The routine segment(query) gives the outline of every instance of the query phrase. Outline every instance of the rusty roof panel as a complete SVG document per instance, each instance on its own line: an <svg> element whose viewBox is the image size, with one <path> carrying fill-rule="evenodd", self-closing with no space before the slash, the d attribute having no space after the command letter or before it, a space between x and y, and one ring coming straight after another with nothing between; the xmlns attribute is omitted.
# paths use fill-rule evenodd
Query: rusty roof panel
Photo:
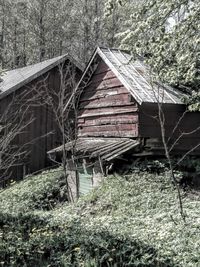
<svg viewBox="0 0 200 267"><path fill-rule="evenodd" d="M127 138L78 138L80 139L67 143L65 146L65 150L69 152L73 150L75 151L75 156L80 157L85 156L91 158L96 158L100 157L102 159L106 161L110 161L131 150L135 148L139 145L139 141ZM57 153L62 152L63 146L54 149L48 152L49 155Z"/></svg>
<svg viewBox="0 0 200 267"><path fill-rule="evenodd" d="M140 105L145 102L156 103L183 104L182 99L184 94L178 90L166 85L160 83L154 84L151 80L148 69L142 61L138 60L134 61L131 55L126 52L115 49L103 48L98 48L97 52L111 69L122 83L130 92Z"/></svg>

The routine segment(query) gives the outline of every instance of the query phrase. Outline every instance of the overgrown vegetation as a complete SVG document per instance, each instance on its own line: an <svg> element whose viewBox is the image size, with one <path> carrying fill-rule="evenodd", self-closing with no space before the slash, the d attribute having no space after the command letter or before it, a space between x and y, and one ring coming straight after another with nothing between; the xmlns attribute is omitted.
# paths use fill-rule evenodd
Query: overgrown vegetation
<svg viewBox="0 0 200 267"><path fill-rule="evenodd" d="M156 174L145 172L134 172L123 177L119 176L109 176L100 187L87 196L79 200L77 204L73 205L64 204L59 207L56 196L56 204L47 207L49 200L48 194L57 191L62 180L59 171L55 170L35 177L30 177L26 180L3 191L0 195L1 202L0 207L0 252L1 266L60 266L148 266L179 266L196 267L200 265L199 253L200 249L199 230L200 232L199 205L200 200L196 195L192 198L188 197L185 192L182 192L184 207L187 216L186 225L181 219L179 214L176 193L169 180L168 173Z"/></svg>
<svg viewBox="0 0 200 267"><path fill-rule="evenodd" d="M59 205L63 202L67 200L65 192L66 188L66 183L63 177L60 169L56 169L54 170L48 171L36 176L31 176L27 177L24 181L17 183L13 181L13 185L5 190L0 190L0 212L12 214L29 212L35 210L49 210Z"/></svg>

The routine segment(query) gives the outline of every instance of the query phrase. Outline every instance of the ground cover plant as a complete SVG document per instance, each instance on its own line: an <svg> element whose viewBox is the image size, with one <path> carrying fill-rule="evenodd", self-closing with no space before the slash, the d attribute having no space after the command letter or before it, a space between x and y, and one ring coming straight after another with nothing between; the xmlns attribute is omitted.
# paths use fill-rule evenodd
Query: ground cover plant
<svg viewBox="0 0 200 267"><path fill-rule="evenodd" d="M156 266L163 267L167 266L200 267L200 219L199 214L200 200L198 195L188 196L186 192L182 191L183 204L186 215L186 224L182 221L179 211L176 192L170 182L168 173L164 172L160 174L135 171L124 176L113 175L106 178L100 187L81 199L74 206L64 203L48 206L43 196L57 186L56 182L62 181L59 171L55 170L38 176L32 177L1 192L0 201L0 266L60 266L129 266L152 267ZM35 200L37 193L39 203ZM27 189L29 193L25 194Z"/></svg>

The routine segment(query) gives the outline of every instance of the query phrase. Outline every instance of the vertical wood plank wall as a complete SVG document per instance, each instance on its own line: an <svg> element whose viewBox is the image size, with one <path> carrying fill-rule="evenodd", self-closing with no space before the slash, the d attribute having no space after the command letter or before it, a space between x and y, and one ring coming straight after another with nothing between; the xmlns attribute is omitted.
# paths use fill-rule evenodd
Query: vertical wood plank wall
<svg viewBox="0 0 200 267"><path fill-rule="evenodd" d="M138 107L137 102L133 100L128 91L121 83L115 75L103 61L101 61L87 86L84 90L80 98L78 116L78 136L81 137L138 137Z"/></svg>
<svg viewBox="0 0 200 267"><path fill-rule="evenodd" d="M184 115L185 109L185 105L168 104L164 104L162 108L165 119L165 131L166 141L170 136L169 146L174 143L177 138L181 136L173 150L174 151L187 151L191 149L200 143L200 128L198 131L194 131L200 127L200 112L189 112ZM161 127L160 126L158 112L158 104L153 104L147 103L149 104L144 104L140 106L139 111L139 136L147 139L156 139L162 145ZM194 152L200 152L200 145ZM176 126L176 130L174 130Z"/></svg>
<svg viewBox="0 0 200 267"><path fill-rule="evenodd" d="M48 166L50 162L47 157L47 151L52 149L61 144L61 136L54 115L53 111L46 105L41 106L36 103L32 103L29 108L24 120L28 120L31 116L35 119L31 124L27 126L21 134L16 137L14 143L18 146L24 146L25 144L24 150L28 152L28 157L27 155L26 160L21 162L20 166L12 168L12 179L19 179L23 177L23 173L24 165L26 168L26 172L31 173L42 169ZM26 97L31 99L33 92L31 88L35 86L37 87L39 81L43 81L44 77L40 77L15 92L15 96L12 94L0 100L0 114L2 114L6 108L12 101L13 97L17 97L24 92L30 90L32 93ZM47 84L48 88L57 92L60 90L60 74L57 66L48 72L48 77ZM79 70L77 70L77 79L79 79L81 74ZM44 75L46 78L47 74Z"/></svg>

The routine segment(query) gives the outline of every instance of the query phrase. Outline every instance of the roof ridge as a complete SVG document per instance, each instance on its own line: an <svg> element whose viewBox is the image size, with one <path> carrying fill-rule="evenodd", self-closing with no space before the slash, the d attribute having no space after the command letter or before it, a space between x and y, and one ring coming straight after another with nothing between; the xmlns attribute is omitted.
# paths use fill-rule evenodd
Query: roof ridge
<svg viewBox="0 0 200 267"><path fill-rule="evenodd" d="M52 61L57 59L62 58L66 56L68 56L68 54L64 54L64 55L59 56L48 59L46 59L42 61L31 64L21 67L19 67L5 71L5 73L7 73L11 71L22 70L26 68L34 66L45 63L45 62Z"/></svg>
<svg viewBox="0 0 200 267"><path fill-rule="evenodd" d="M42 61L35 64L30 65L20 68L18 68L5 72L5 76L2 76L3 82L0 83L0 99L1 99L6 96L18 89L47 72L49 71L63 62L68 59L70 61L71 61L78 69L83 70L77 66L77 62L70 56L67 54L63 55ZM14 79L14 76L16 76L16 79Z"/></svg>
<svg viewBox="0 0 200 267"><path fill-rule="evenodd" d="M107 49L113 51L120 51L128 54L131 55L131 52L129 50L117 48L112 48L100 46L97 48L103 49Z"/></svg>

